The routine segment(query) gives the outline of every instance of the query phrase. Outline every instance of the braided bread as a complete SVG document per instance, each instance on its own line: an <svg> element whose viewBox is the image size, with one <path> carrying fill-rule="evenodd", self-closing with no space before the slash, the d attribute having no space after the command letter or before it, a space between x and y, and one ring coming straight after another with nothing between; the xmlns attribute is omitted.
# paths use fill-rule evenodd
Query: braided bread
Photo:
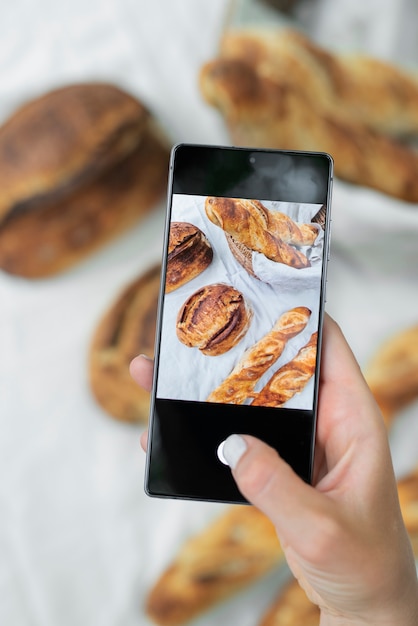
<svg viewBox="0 0 418 626"><path fill-rule="evenodd" d="M250 200L214 197L207 197L205 204L205 210L210 221L221 228L236 240L254 251L262 253L271 260L285 264L298 269L309 267L310 263L304 254L284 241L278 236L279 228L279 219L271 224L272 231L269 227L269 213L261 203L255 200ZM296 237L289 228L286 220L285 235L289 238ZM298 241L304 238L304 233L298 229Z"/></svg>
<svg viewBox="0 0 418 626"><path fill-rule="evenodd" d="M305 88L305 75L311 71L310 67L301 64L305 70L303 76L290 67L290 62L281 64L277 60L273 63L267 53L267 61L261 54L262 42L255 48L246 42L239 50L221 56L203 67L200 74L200 86L202 94L208 103L218 108L224 117L234 144L285 149L323 151L330 153L334 159L336 175L349 182L370 187L409 202L418 202L418 154L410 147L376 129L370 121L372 116L354 114L352 109L344 107L345 97L338 97L336 88L333 96L323 95L320 86Z"/></svg>

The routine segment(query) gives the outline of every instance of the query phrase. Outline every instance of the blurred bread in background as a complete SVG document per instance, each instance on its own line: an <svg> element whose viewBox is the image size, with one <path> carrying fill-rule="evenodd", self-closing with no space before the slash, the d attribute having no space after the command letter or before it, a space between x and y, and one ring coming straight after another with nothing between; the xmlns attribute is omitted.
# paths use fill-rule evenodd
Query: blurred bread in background
<svg viewBox="0 0 418 626"><path fill-rule="evenodd" d="M130 376L129 365L132 359L141 353L153 358L157 310L161 270L159 265L151 268L131 283L120 293L99 322L91 342L89 357L89 379L93 395L102 408L110 415L118 420L135 423L144 423L148 422L149 402L149 393L138 386Z"/></svg>
<svg viewBox="0 0 418 626"><path fill-rule="evenodd" d="M217 58L201 67L200 88L206 101L221 111L234 144L274 148L320 151L329 152L334 158L336 175L349 182L370 187L409 202L418 202L418 154L404 139L418 134L418 79L395 67L367 57L343 57L329 52L315 44L299 32L283 29L266 28L259 30L233 30L225 32Z"/></svg>
<svg viewBox="0 0 418 626"><path fill-rule="evenodd" d="M12 274L33 278L51 275L69 267L129 227L155 205L165 194L169 156L168 141L151 114L141 102L114 85L102 83L86 83L65 86L45 94L22 106L0 128L0 186L2 190L0 201L0 268Z"/></svg>

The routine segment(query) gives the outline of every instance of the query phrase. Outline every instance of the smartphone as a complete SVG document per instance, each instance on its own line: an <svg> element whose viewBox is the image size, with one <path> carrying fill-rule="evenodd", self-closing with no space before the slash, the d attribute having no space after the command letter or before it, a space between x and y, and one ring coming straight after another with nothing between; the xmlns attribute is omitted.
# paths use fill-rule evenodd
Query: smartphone
<svg viewBox="0 0 418 626"><path fill-rule="evenodd" d="M154 377L151 398L148 445L144 489L151 496L236 503L245 503L222 456L222 442L232 433L254 435L274 447L305 481L311 482L313 464L322 328L330 237L330 205L333 165L330 155L323 153L180 144L172 148L156 339Z"/></svg>

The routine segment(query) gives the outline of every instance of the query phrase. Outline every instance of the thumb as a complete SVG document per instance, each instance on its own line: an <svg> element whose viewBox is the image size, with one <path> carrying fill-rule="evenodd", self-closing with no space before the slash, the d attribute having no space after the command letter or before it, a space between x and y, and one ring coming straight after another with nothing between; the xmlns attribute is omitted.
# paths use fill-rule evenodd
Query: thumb
<svg viewBox="0 0 418 626"><path fill-rule="evenodd" d="M320 507L320 494L312 487L303 481L293 470L278 454L275 450L256 438L246 435L232 435L225 440L222 452L231 469L238 488L245 497L271 519L277 530L280 539L290 544L307 533L314 514Z"/></svg>

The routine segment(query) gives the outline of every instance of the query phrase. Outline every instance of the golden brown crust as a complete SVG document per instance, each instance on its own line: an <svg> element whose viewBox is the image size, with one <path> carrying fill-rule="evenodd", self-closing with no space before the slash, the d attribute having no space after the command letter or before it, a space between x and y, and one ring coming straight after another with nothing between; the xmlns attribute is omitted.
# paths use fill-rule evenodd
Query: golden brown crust
<svg viewBox="0 0 418 626"><path fill-rule="evenodd" d="M183 285L202 273L210 264L213 258L213 250L205 234L196 226L187 222L172 222L170 226L166 280L166 292L169 293Z"/></svg>
<svg viewBox="0 0 418 626"><path fill-rule="evenodd" d="M313 333L308 343L300 349L296 356L288 363L275 372L263 389L255 395L252 405L259 406L264 406L277 407L281 406L290 399L297 393L301 392L309 380L314 375L316 364L317 340L317 333Z"/></svg>
<svg viewBox="0 0 418 626"><path fill-rule="evenodd" d="M286 227L280 226L280 217L274 218L271 212L267 210L261 202L253 200L213 197L207 197L205 204L205 210L210 221L221 228L235 240L254 251L261 253L271 260L288 265L297 269L309 267L310 263L304 254L287 243L278 233L282 232L287 239L292 238L288 225L291 221L289 217L285 221ZM299 231L298 241L304 237L297 225L293 223L295 228Z"/></svg>
<svg viewBox="0 0 418 626"><path fill-rule="evenodd" d="M154 353L154 344L160 276L160 266L155 266L130 284L117 298L99 323L92 339L89 354L89 377L91 389L97 401L105 411L115 418L121 421L146 423L148 419L149 403L149 394L135 383L129 373L129 364L134 357L141 353L152 357Z"/></svg>
<svg viewBox="0 0 418 626"><path fill-rule="evenodd" d="M168 150L151 131L146 131L138 147L99 178L86 186L74 191L71 195L54 204L26 211L12 213L0 226L0 268L12 274L33 278L44 277L66 269L109 241L140 219L162 198L166 188L168 157Z"/></svg>
<svg viewBox="0 0 418 626"><path fill-rule="evenodd" d="M162 574L148 594L146 605L146 612L153 621L162 626L174 626L190 620L214 604L220 601L259 578L281 562L283 556L274 527L270 521L254 507L246 506L233 506L200 533L186 542L179 551L174 560Z"/></svg>
<svg viewBox="0 0 418 626"><path fill-rule="evenodd" d="M176 327L177 337L185 346L198 348L204 354L208 356L215 356L223 354L232 348L243 338L249 327L252 317L252 312L245 300L243 294L233 287L222 283L217 283L202 287L191 295L182 306L178 314Z"/></svg>
<svg viewBox="0 0 418 626"><path fill-rule="evenodd" d="M418 326L414 326L394 335L382 344L365 368L365 377L381 409L387 424L389 425L397 413L418 396Z"/></svg>
<svg viewBox="0 0 418 626"><path fill-rule="evenodd" d="M406 135L418 133L418 77L380 60L361 55L334 54L315 43L299 31L291 29L252 29L228 30L221 42L221 55L225 58L244 60L255 68L260 75L277 81L286 75L290 75L316 108L327 111L338 108L346 115L356 119L373 129L388 135Z"/></svg>
<svg viewBox="0 0 418 626"><path fill-rule="evenodd" d="M279 358L289 340L304 330L310 318L311 311L305 307L297 307L281 315L271 330L255 344L250 348L246 352L225 380L208 396L207 401L212 402L232 403L241 404L251 395L257 383L263 375Z"/></svg>
<svg viewBox="0 0 418 626"><path fill-rule="evenodd" d="M319 626L320 614L319 608L311 602L304 591L300 586L297 580L292 578L285 587L280 590L277 598L263 617L257 626Z"/></svg>
<svg viewBox="0 0 418 626"><path fill-rule="evenodd" d="M242 57L221 57L205 65L201 70L200 79L201 90L208 103L218 108L224 117L234 144L273 148L324 151L330 153L334 159L336 175L350 182L371 187L393 196L411 202L418 202L418 181L416 174L418 167L418 154L412 149L381 133L339 106L323 108L316 105L315 97L306 97L303 81L289 71L277 73L274 67L262 72L257 65L257 55L243 53Z"/></svg>
<svg viewBox="0 0 418 626"><path fill-rule="evenodd" d="M16 111L0 129L0 187L2 191L0 202L0 218L15 210L57 199L82 182L90 181L135 148L141 140L149 115L144 106L133 97L112 85L100 83L86 83L59 88L29 102Z"/></svg>

